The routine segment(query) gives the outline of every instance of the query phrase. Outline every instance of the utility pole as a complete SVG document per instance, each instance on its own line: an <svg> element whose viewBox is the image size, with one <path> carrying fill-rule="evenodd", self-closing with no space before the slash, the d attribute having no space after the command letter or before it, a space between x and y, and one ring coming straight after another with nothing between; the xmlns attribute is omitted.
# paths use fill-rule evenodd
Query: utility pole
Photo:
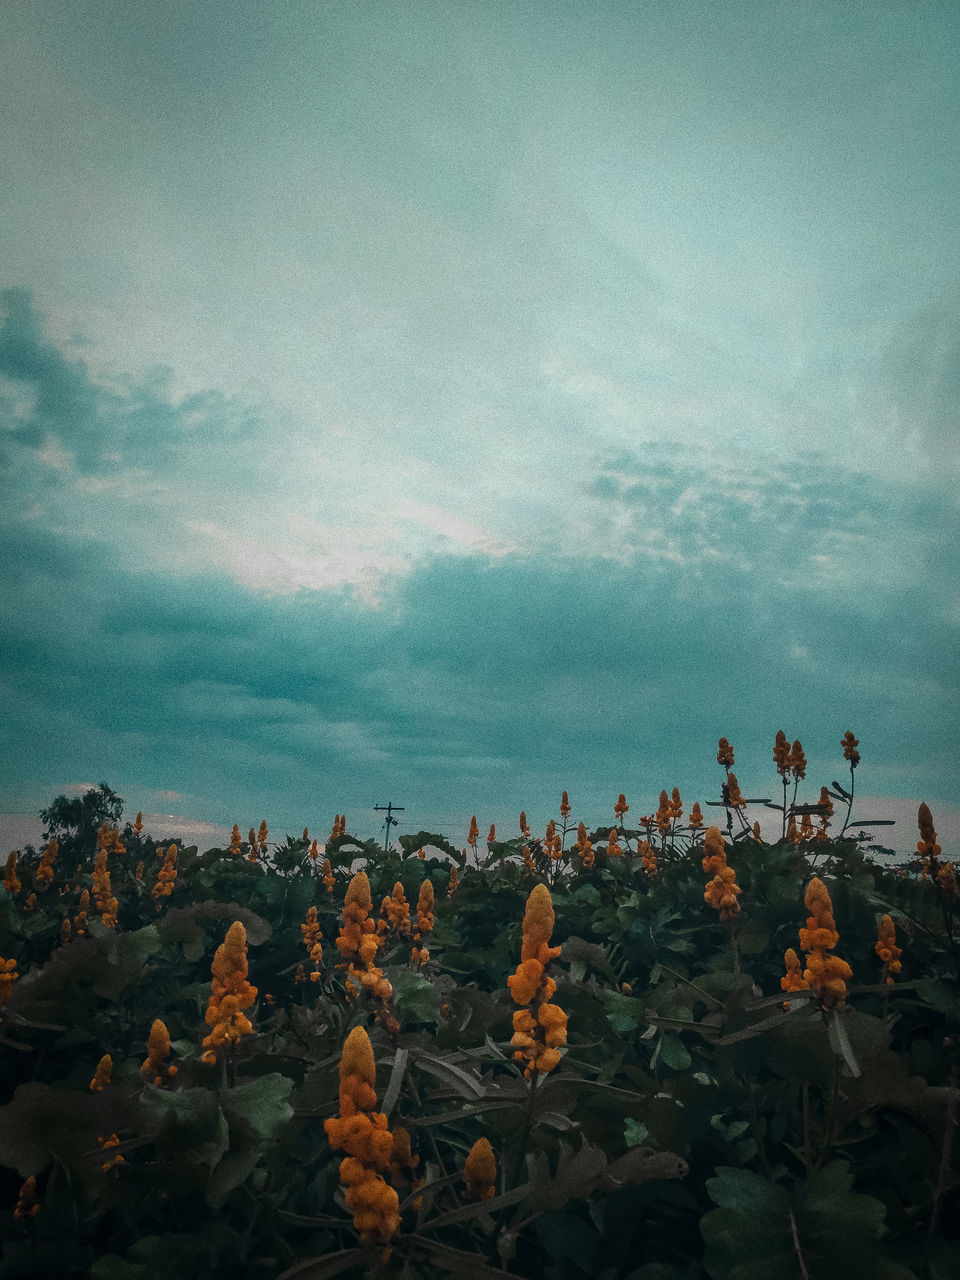
<svg viewBox="0 0 960 1280"><path fill-rule="evenodd" d="M374 811L386 811L384 852L388 853L390 849L390 825L398 825L398 820L392 816L392 812L403 812L405 807L399 806L394 806L391 801L385 806L374 806Z"/></svg>

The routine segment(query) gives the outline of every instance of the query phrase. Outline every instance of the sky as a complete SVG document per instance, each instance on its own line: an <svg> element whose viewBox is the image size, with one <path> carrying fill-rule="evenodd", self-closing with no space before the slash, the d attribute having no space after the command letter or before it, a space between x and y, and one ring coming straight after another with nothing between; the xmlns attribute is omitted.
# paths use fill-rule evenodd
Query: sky
<svg viewBox="0 0 960 1280"><path fill-rule="evenodd" d="M590 826L608 820L621 790L639 817L676 785L686 805L719 798L718 736L731 739L744 794L779 797L771 747L778 728L805 745L809 796L846 773L839 742L848 729L861 740L857 787L873 817L897 816L882 843L912 849L917 803L928 802L941 835L960 836L960 593L960 6L941 3L629 0L454 3L312 0L6 0L0 8L0 655L0 838L16 841L51 798L105 780L135 810L205 835L267 821L272 834L326 831L339 812L358 836L378 835L386 802L404 806L399 831L434 830L462 844L471 814L513 836L521 807L536 825L557 814L561 789Z"/></svg>

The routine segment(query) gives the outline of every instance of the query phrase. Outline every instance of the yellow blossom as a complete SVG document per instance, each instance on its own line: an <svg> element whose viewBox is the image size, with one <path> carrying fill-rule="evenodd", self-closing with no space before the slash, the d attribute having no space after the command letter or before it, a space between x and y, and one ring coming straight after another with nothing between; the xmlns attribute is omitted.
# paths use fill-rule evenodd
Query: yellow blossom
<svg viewBox="0 0 960 1280"><path fill-rule="evenodd" d="M467 1199L478 1201L490 1198L494 1195L497 1170L495 1157L492 1146L486 1137L481 1137L475 1142L466 1159L464 1167L464 1175Z"/></svg>

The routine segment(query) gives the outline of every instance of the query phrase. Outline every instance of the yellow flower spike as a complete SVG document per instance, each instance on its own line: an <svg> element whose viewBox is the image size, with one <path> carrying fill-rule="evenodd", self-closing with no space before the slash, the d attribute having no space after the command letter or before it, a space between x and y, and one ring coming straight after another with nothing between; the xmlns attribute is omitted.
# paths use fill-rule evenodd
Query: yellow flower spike
<svg viewBox="0 0 960 1280"><path fill-rule="evenodd" d="M323 936L319 927L316 905L312 905L308 909L304 923L300 925L302 940L307 950L312 966L310 977L310 982L317 982L320 978L320 965L323 953L321 940Z"/></svg>
<svg viewBox="0 0 960 1280"><path fill-rule="evenodd" d="M16 959L5 959L0 956L0 1007L4 1006L9 999L12 992L12 984L20 978L17 969Z"/></svg>
<svg viewBox="0 0 960 1280"><path fill-rule="evenodd" d="M544 884L538 884L529 895L523 922L523 938L520 963L516 971L506 979L514 1002L522 1007L514 1016L514 1058L524 1065L525 1078L551 1071L561 1060L561 1049L566 1043L567 1014L549 1003L556 990L556 983L546 975L545 966L560 953L561 948L549 946L555 919L550 892Z"/></svg>
<svg viewBox="0 0 960 1280"><path fill-rule="evenodd" d="M495 1157L492 1146L486 1137L482 1137L475 1142L466 1159L464 1167L464 1178L466 1186L466 1198L475 1201L481 1201L494 1196L497 1171Z"/></svg>
<svg viewBox="0 0 960 1280"><path fill-rule="evenodd" d="M834 920L832 902L825 884L817 877L813 877L807 887L804 901L809 914L806 927L799 930L800 947L806 954L807 966L803 975L818 997L821 1009L826 1012L845 1001L847 993L845 980L852 977L852 971L848 963L831 953L840 941Z"/></svg>
<svg viewBox="0 0 960 1280"><path fill-rule="evenodd" d="M806 765L806 761L801 742L799 740L795 740L792 745L790 757L790 767L795 779L801 780L805 777Z"/></svg>
<svg viewBox="0 0 960 1280"><path fill-rule="evenodd" d="M176 1075L179 1069L174 1065L166 1065L165 1059L170 1055L170 1036L165 1023L157 1018L152 1024L147 1043L147 1056L140 1068L140 1075L153 1075L153 1085L158 1088Z"/></svg>
<svg viewBox="0 0 960 1280"><path fill-rule="evenodd" d="M746 801L742 795L736 775L731 770L727 776L727 804L732 808L742 808L746 806Z"/></svg>
<svg viewBox="0 0 960 1280"><path fill-rule="evenodd" d="M860 754L857 749L859 741L851 731L847 731L841 743L844 758L849 762L852 768L856 768L860 760Z"/></svg>
<svg viewBox="0 0 960 1280"><path fill-rule="evenodd" d="M717 759L718 764L726 768L731 768L735 762L733 750L729 742L724 736L719 739Z"/></svg>
<svg viewBox="0 0 960 1280"><path fill-rule="evenodd" d="M562 794L560 808L561 817L564 819L568 816L571 811L571 807L569 801L567 792L563 790Z"/></svg>
<svg viewBox="0 0 960 1280"><path fill-rule="evenodd" d="M399 1227L399 1197L382 1176L390 1167L394 1152L394 1141L385 1115L376 1111L375 1063L372 1045L364 1028L357 1026L349 1033L342 1050L339 1071L340 1115L324 1121L324 1128L331 1147L347 1153L340 1166L340 1181L345 1190L345 1202L354 1215L354 1225L362 1243L387 1244Z"/></svg>
<svg viewBox="0 0 960 1280"><path fill-rule="evenodd" d="M495 824L491 823L487 839L487 844L490 845L497 841Z"/></svg>
<svg viewBox="0 0 960 1280"><path fill-rule="evenodd" d="M234 856L241 854L242 850L242 840L238 824L235 823L233 826L229 851Z"/></svg>
<svg viewBox="0 0 960 1280"><path fill-rule="evenodd" d="M268 828L266 820L262 820L259 829L257 840L261 854L267 853Z"/></svg>
<svg viewBox="0 0 960 1280"><path fill-rule="evenodd" d="M629 805L626 801L624 793L620 793L617 801L614 806L614 814L621 822L623 817L629 809Z"/></svg>
<svg viewBox="0 0 960 1280"><path fill-rule="evenodd" d="M606 850L607 855L613 857L623 857L623 850L618 841L616 828L610 828Z"/></svg>
<svg viewBox="0 0 960 1280"><path fill-rule="evenodd" d="M900 957L903 950L896 945L896 935L894 923L889 914L883 914L878 927L878 940L875 946L875 951L882 963L882 976L885 984L893 984L894 980L893 975L901 972L902 968Z"/></svg>
<svg viewBox="0 0 960 1280"><path fill-rule="evenodd" d="M111 1054L104 1054L97 1065L94 1075L90 1082L90 1092L103 1092L107 1086L111 1084L111 1078L113 1063Z"/></svg>
<svg viewBox="0 0 960 1280"><path fill-rule="evenodd" d="M742 891L735 881L735 872L727 865L723 836L717 826L711 826L704 834L704 854L702 865L705 872L714 872L714 879L708 884L704 894L704 900L718 911L720 921L732 926L739 916L740 908L737 898Z"/></svg>
<svg viewBox="0 0 960 1280"><path fill-rule="evenodd" d="M471 819L467 842L475 850L479 835L479 829L476 816L475 814Z"/></svg>
<svg viewBox="0 0 960 1280"><path fill-rule="evenodd" d="M801 964L796 952L792 947L785 951L784 959L786 974L780 981L781 989L786 992L793 992L809 988L809 982L804 978ZM785 1011L790 1009L790 1001L785 1001L782 1006Z"/></svg>
<svg viewBox="0 0 960 1280"><path fill-rule="evenodd" d="M14 1217L18 1220L26 1220L36 1215L39 1207L36 1201L36 1177L31 1175L22 1184L19 1191L17 1203L14 1210Z"/></svg>
<svg viewBox="0 0 960 1280"><path fill-rule="evenodd" d="M527 819L525 811L521 811L519 819L520 836L525 839L529 839L531 835L530 829L527 823Z"/></svg>
<svg viewBox="0 0 960 1280"><path fill-rule="evenodd" d="M658 865L656 854L647 840L643 840L639 842L638 851L641 856L643 870L650 877L657 875Z"/></svg>
<svg viewBox="0 0 960 1280"><path fill-rule="evenodd" d="M688 824L691 830L695 831L703 826L704 820L699 802L695 802L689 815Z"/></svg>
<svg viewBox="0 0 960 1280"><path fill-rule="evenodd" d="M776 736L773 752L773 758L778 772L785 782L789 773L791 748L785 734L782 730L778 730Z"/></svg>
<svg viewBox="0 0 960 1280"><path fill-rule="evenodd" d="M374 960L382 942L376 931L376 923L370 916L372 901L369 880L365 872L359 871L352 877L346 893L343 911L343 922L335 944L343 959L337 968L346 968L346 996L348 1000L358 1000L365 991L375 1002L375 1018L382 1023L391 1035L399 1030L399 1023L387 1003L393 994L393 987Z"/></svg>
<svg viewBox="0 0 960 1280"><path fill-rule="evenodd" d="M35 875L35 884L42 890L48 888L53 879L53 868L59 849L58 842L55 836L49 842L42 852L41 860Z"/></svg>
<svg viewBox="0 0 960 1280"><path fill-rule="evenodd" d="M134 832L139 836L143 830L143 817L142 812L138 811L133 828Z"/></svg>
<svg viewBox="0 0 960 1280"><path fill-rule="evenodd" d="M447 895L449 899L459 887L459 878L458 869L456 864L451 864Z"/></svg>
<svg viewBox="0 0 960 1280"><path fill-rule="evenodd" d="M162 868L159 870L157 880L151 892L156 901L157 909L161 908L161 899L171 895L177 876L176 862L179 850L176 844L172 843L166 851Z"/></svg>
<svg viewBox="0 0 960 1280"><path fill-rule="evenodd" d="M211 992L204 1020L211 1029L203 1041L202 1061L210 1066L216 1062L218 1051L224 1047L235 1044L245 1035L252 1034L254 1029L243 1011L251 1006L256 999L257 989L247 981L248 964L246 932L242 923L238 921L230 925L223 943L219 946L211 963Z"/></svg>

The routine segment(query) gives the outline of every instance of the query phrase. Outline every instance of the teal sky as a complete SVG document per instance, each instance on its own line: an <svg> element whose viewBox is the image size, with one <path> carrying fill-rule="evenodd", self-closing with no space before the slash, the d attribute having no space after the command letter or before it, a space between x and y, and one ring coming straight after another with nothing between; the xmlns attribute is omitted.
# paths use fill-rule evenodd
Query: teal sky
<svg viewBox="0 0 960 1280"><path fill-rule="evenodd" d="M105 778L135 808L176 811L198 821L321 831L343 810L360 835L377 832L376 803L404 803L407 827L458 831L473 812L510 835L520 808L545 822L565 787L587 821L605 821L620 790L639 815L676 784L688 805L717 793L716 738L731 738L745 792L771 795L776 729L804 741L811 795L841 773L840 737L851 728L862 741L858 787L899 816L923 800L956 822L960 661L960 6L942 3L610 3L340 3L246 0L7 0L0 8L0 420L2 579L0 594L0 810L30 814L60 791ZM913 828L884 839L910 849Z"/></svg>

